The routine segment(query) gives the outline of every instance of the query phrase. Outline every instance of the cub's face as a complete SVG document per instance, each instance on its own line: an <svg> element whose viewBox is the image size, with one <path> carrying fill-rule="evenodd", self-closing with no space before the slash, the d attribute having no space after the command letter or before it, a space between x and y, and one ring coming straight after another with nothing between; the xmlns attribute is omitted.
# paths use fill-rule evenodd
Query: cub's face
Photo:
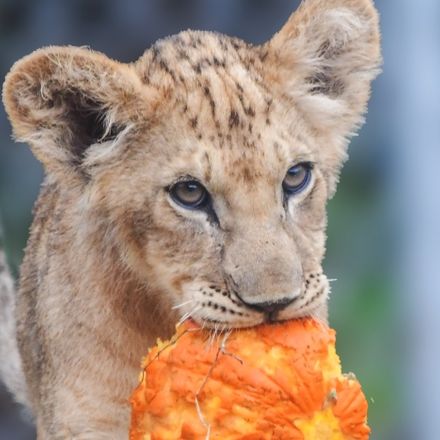
<svg viewBox="0 0 440 440"><path fill-rule="evenodd" d="M32 55L11 72L5 100L18 136L29 141L55 179L65 180L67 166L75 188L80 188L79 202L94 220L107 227L123 261L140 280L146 281L159 300L172 304L182 319L189 317L208 326L239 327L309 315L325 318L329 283L320 266L325 251L326 201L333 194L345 152L348 135L359 125L380 57L376 15L369 1L332 1L306 0L277 36L263 46L255 47L221 35L189 31L156 43L135 65L120 65L85 49L53 48ZM52 123L41 126L41 120L53 111ZM38 93L42 93L31 100L25 93ZM51 143L57 154L46 152Z"/></svg>
<svg viewBox="0 0 440 440"><path fill-rule="evenodd" d="M325 208L330 183L325 178L333 171L319 153L324 141L315 135L302 114L293 108L290 101L270 85L261 72L263 55L239 42L211 34L186 33L153 47L154 56L147 55L137 66L141 78L157 79L155 86L160 87L170 70L176 79L172 84L172 95L153 130L145 130L130 153L128 161L124 159L118 172L105 168L96 177L96 190L108 192L108 181L113 180L115 200L109 201L108 212L115 213L114 206L123 200L123 209L114 221L131 239L121 236L121 243L130 246L128 252L140 275L157 285L164 295L169 295L180 314L208 324L223 324L227 326L249 326L268 320L284 319L318 312L325 303L328 293L328 282L320 267L324 251ZM179 51L188 57L179 61ZM246 57L251 56L255 64L251 65ZM221 60L221 66L216 66L215 59Z"/></svg>

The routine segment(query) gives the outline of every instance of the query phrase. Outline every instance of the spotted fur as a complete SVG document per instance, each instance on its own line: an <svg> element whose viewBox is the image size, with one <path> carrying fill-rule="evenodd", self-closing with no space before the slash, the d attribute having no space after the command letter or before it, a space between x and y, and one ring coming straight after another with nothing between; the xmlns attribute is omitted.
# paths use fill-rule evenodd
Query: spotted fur
<svg viewBox="0 0 440 440"><path fill-rule="evenodd" d="M326 202L334 192L350 136L362 122L372 80L376 75L380 60L378 20L371 0L305 0L277 35L261 46L252 46L240 40L215 33L187 31L157 42L134 64L121 64L86 48L52 47L39 50L17 62L5 80L3 99L17 139L28 142L37 158L43 163L47 175L38 202L22 269L17 305L18 343L39 439L126 439L128 417L127 398L136 382L141 357L158 336L169 337L177 321L190 316L201 324L217 328L240 327L311 314L326 321L329 285L320 265L325 251ZM211 194L213 205L210 211L185 209L173 202L167 189L185 175L201 181ZM313 163L312 179L305 191L286 199L281 183L290 166L305 161ZM291 301L276 313L262 313L254 304Z"/></svg>

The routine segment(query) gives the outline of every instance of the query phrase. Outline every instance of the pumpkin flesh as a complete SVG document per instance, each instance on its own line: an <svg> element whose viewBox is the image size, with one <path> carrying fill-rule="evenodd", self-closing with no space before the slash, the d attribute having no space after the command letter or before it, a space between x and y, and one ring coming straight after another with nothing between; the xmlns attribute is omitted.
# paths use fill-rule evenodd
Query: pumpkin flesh
<svg viewBox="0 0 440 440"><path fill-rule="evenodd" d="M189 321L180 326L171 341L161 342L148 353L143 365L144 369L140 383L132 395L132 416L130 440L170 440L174 439L203 440L207 438L227 440L355 440L368 440L370 430L366 424L367 403L359 384L353 377L342 375L339 360L335 350L335 332L312 318L306 318L234 331L227 337L219 336L210 345L208 332Z"/></svg>

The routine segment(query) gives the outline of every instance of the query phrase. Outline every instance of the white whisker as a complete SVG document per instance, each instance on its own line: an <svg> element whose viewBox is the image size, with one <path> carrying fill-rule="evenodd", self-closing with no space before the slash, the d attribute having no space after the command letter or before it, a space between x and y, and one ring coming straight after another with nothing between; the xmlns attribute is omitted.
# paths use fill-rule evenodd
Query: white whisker
<svg viewBox="0 0 440 440"><path fill-rule="evenodd" d="M176 305L171 308L173 309L177 309L182 307L186 305L194 302L194 299L189 300Z"/></svg>
<svg viewBox="0 0 440 440"><path fill-rule="evenodd" d="M212 331L211 332L208 344L209 348L211 348L214 344L217 337L217 334L219 330L219 323L215 323L214 326L214 330Z"/></svg>
<svg viewBox="0 0 440 440"><path fill-rule="evenodd" d="M225 324L222 329L222 331L226 331L225 332L222 339L221 345L221 349L223 353L225 353L226 343L228 339L232 333L232 330L230 329L228 330Z"/></svg>
<svg viewBox="0 0 440 440"><path fill-rule="evenodd" d="M184 321L190 317L191 313L189 312L188 312L184 314L180 319L177 324L177 326L180 326Z"/></svg>
<svg viewBox="0 0 440 440"><path fill-rule="evenodd" d="M185 313L180 319L177 324L179 326L186 320L191 317L192 317L193 314L197 312L203 307L200 306L198 306L196 307L190 311Z"/></svg>
<svg viewBox="0 0 440 440"><path fill-rule="evenodd" d="M210 349L214 343L216 336L218 328L218 324L216 322L214 325L214 329L211 333L210 344L209 343Z"/></svg>
<svg viewBox="0 0 440 440"><path fill-rule="evenodd" d="M339 280L335 278L333 279L327 279L328 282L334 282Z"/></svg>
<svg viewBox="0 0 440 440"><path fill-rule="evenodd" d="M207 321L205 320L203 320L202 325L202 330L204 330L206 326Z"/></svg>

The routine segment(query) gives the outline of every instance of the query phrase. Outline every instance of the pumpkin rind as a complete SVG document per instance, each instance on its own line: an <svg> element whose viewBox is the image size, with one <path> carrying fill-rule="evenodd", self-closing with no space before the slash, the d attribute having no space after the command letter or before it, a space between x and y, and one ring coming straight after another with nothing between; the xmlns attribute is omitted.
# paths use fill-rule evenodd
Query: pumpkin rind
<svg viewBox="0 0 440 440"><path fill-rule="evenodd" d="M177 333L170 342L161 342L149 352L143 363L144 371L140 383L132 395L132 415L130 440L168 440L177 439L206 440L208 425L211 439L234 440L367 440L371 431L366 423L368 405L359 384L354 378L342 375L338 356L335 351L335 331L311 318L233 331L219 349L224 337L219 337L209 346L209 333L188 321L177 329Z"/></svg>

